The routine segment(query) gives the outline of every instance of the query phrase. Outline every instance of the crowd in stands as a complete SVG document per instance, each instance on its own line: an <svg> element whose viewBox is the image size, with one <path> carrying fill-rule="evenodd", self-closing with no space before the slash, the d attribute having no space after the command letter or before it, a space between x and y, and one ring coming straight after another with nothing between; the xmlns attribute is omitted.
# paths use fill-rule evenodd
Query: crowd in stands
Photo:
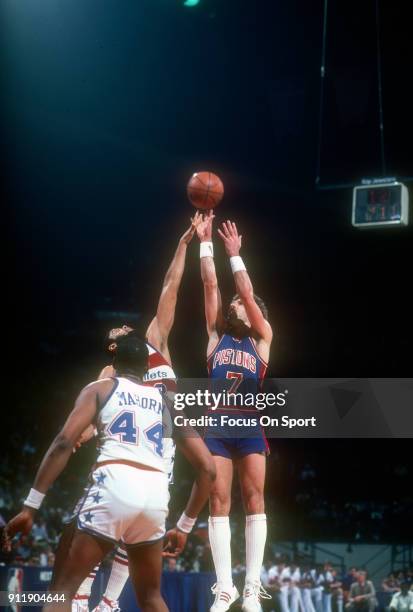
<svg viewBox="0 0 413 612"><path fill-rule="evenodd" d="M309 463L307 449L303 447L301 454L294 448L284 447L277 443L268 461L268 489L272 488L280 494L266 497L267 515L271 517L269 525L269 540L312 540L360 542L389 542L391 537L398 536L390 530L402 528L405 533L403 520L410 521L409 498L411 487L399 487L406 492L406 497L398 496L397 503L392 497L373 502L362 497L363 489L356 491L357 499L348 499L348 495L328 497L328 490L340 490L331 486L330 476L323 469L323 457L313 456ZM2 560L27 565L50 565L63 522L67 518L82 490L94 458L94 444L90 443L74 455L72 466L63 473L49 493L39 513L31 535L19 539L10 556ZM11 433L3 450L0 466L0 526L21 509L21 502L29 491L36 469L50 437L48 432L47 441L39 424L33 426L33 419L28 416L26 425L10 423ZM209 571L212 566L205 525L198 530L198 538L191 539L184 554L177 564L178 569L189 571ZM173 486L170 517L172 522L179 516L192 484L192 476L181 462L176 469L177 476ZM239 489L234 486L232 518L235 567L238 559L245 559L245 551L236 547L245 540L242 536L244 521ZM408 482L410 466L398 461L391 467L393 482ZM49 429L57 430L53 423Z"/></svg>
<svg viewBox="0 0 413 612"><path fill-rule="evenodd" d="M379 604L375 592L381 590L388 594L386 607L389 612L411 612L413 608L413 567L390 575L380 584L374 585L364 570L353 567L345 571L336 569L330 562L317 566L306 560L295 563L289 561L287 557L280 555L274 555L265 560L261 573L261 582L269 597L261 600L263 612L374 612ZM164 570L168 572L211 570L209 548L207 540L201 543L205 537L202 526L200 532L190 539L185 553L178 559L170 558L165 561ZM235 584L241 587L245 577L245 567L235 558L233 574Z"/></svg>

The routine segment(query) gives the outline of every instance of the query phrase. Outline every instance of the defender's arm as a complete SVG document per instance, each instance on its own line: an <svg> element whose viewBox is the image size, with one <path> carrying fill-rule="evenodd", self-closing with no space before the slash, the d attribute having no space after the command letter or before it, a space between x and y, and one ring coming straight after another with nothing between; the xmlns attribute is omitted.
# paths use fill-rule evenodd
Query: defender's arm
<svg viewBox="0 0 413 612"><path fill-rule="evenodd" d="M113 388L114 381L109 380L91 383L82 390L77 399L74 407L61 431L54 440L45 455L37 472L31 492L23 504L22 511L7 524L4 533L4 541L3 545L6 549L10 549L10 540L17 532L27 533L31 530L34 515L42 500L44 495L65 468L75 445L81 434L94 420L99 402L104 400Z"/></svg>
<svg viewBox="0 0 413 612"><path fill-rule="evenodd" d="M170 361L168 345L168 339L174 320L177 298L185 266L186 253L188 244L190 243L195 232L196 226L200 219L198 211L191 221L191 226L183 235L180 239L174 256L165 276L156 314L149 326L146 332L147 340Z"/></svg>
<svg viewBox="0 0 413 612"><path fill-rule="evenodd" d="M214 216L211 210L197 227L197 233L201 243L201 257L200 261L201 269L201 277L203 282L206 323L209 340L207 351L208 355L215 346L219 338L220 332L223 328L222 302L218 284L213 256L212 237L212 224Z"/></svg>

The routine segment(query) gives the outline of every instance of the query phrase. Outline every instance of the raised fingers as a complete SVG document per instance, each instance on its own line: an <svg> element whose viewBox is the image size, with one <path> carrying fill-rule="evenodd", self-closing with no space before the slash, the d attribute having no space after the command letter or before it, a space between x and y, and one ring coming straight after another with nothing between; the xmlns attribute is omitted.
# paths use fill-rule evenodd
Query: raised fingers
<svg viewBox="0 0 413 612"><path fill-rule="evenodd" d="M228 238L219 227L217 230L217 231L222 240L224 241L228 240Z"/></svg>

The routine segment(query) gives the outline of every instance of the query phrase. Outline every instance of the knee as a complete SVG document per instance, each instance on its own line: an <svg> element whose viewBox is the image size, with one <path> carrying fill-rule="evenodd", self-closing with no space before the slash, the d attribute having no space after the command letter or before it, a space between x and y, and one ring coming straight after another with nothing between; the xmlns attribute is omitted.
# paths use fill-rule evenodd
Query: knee
<svg viewBox="0 0 413 612"><path fill-rule="evenodd" d="M222 493L216 492L212 492L210 495L210 516L228 516L230 511L231 501L231 497Z"/></svg>
<svg viewBox="0 0 413 612"><path fill-rule="evenodd" d="M243 499L244 507L246 514L261 514L265 512L265 508L263 491L252 487L243 491Z"/></svg>

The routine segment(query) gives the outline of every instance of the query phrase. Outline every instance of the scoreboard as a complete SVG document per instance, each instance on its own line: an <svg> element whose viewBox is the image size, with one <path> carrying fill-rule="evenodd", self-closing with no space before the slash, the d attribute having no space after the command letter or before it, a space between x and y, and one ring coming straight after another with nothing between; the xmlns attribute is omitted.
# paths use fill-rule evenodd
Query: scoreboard
<svg viewBox="0 0 413 612"><path fill-rule="evenodd" d="M394 179L379 179L377 180L364 180L360 186L356 186L353 190L352 221L352 225L359 228L363 228L395 226L404 226L408 225L409 208L409 202L408 191L405 185Z"/></svg>

